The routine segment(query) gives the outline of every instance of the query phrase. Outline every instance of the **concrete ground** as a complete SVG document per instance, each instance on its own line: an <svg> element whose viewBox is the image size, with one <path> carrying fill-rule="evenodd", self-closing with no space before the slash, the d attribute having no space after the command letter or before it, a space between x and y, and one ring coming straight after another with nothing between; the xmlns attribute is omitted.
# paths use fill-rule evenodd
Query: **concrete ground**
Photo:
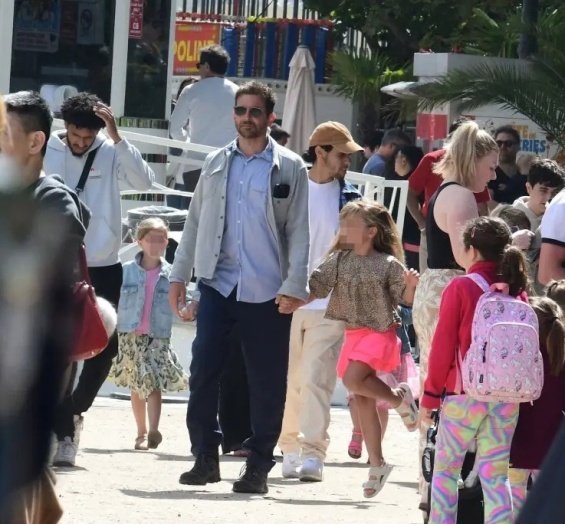
<svg viewBox="0 0 565 524"><path fill-rule="evenodd" d="M188 453L189 445L184 421L186 404L164 404L161 428L165 441L155 451L134 451L135 426L128 401L99 397L86 415L76 468L56 470L58 481L57 489L65 512L62 522L66 524L113 523L127 524L150 523L236 523L301 524L308 523L417 524L423 522L418 508L417 481L417 435L405 430L399 417L393 411L384 444L385 459L396 466L382 492L374 499L363 499L361 484L367 476L366 453L360 461L352 461L346 454L351 428L347 409L333 407L330 431L332 440L326 464L324 481L320 483L305 483L281 478L280 460L271 473L268 496L251 496L231 493L231 482L236 479L243 464L242 458L224 457L221 461L222 482L201 487L181 486L178 482L179 474L192 467L193 459Z"/></svg>

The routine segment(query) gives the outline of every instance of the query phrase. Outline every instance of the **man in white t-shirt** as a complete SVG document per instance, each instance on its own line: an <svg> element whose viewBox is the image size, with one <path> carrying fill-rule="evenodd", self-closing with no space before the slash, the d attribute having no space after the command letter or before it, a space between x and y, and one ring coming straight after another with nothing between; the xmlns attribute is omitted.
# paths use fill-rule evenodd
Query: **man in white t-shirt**
<svg viewBox="0 0 565 524"><path fill-rule="evenodd" d="M539 260L538 275L538 279L541 284L546 285L551 281L565 279L565 188L554 198L543 216L540 228L542 241Z"/></svg>
<svg viewBox="0 0 565 524"><path fill-rule="evenodd" d="M283 463L283 476L287 478L299 478L303 481L322 481L324 461L329 443L330 403L336 381L336 364L343 338L344 323L324 318L328 299L316 299L294 312L291 326L289 366L285 411L279 445L284 454ZM309 273L313 271L329 251L339 229L339 211L348 201L361 199L359 192L344 180L352 154L364 150L353 139L347 128L338 122L325 122L316 128L310 138L307 161L314 163L309 172L309 226L310 234Z"/></svg>
<svg viewBox="0 0 565 524"><path fill-rule="evenodd" d="M225 49L218 45L212 45L201 49L200 59L197 65L200 77L199 81L188 86L181 92L170 119L170 135L173 139L220 148L236 139L236 130L233 124L233 107L238 86L224 77L229 63L229 55ZM182 164L176 176L175 189L193 192L200 174L201 163L197 161L193 164ZM168 201L173 207L188 208L188 201L173 199ZM206 154L186 153L181 157L203 160Z"/></svg>

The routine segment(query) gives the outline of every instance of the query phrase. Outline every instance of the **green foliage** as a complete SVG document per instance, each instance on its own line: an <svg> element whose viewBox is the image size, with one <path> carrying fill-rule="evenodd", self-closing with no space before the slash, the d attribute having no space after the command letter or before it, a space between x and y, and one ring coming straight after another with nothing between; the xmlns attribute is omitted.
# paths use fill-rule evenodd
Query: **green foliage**
<svg viewBox="0 0 565 524"><path fill-rule="evenodd" d="M421 97L420 106L423 110L454 101L459 101L461 111L489 104L498 104L505 108L521 113L530 119L548 134L553 135L561 147L565 148L565 103L563 97L565 90L565 13L562 9L543 13L540 17L536 31L538 40L539 52L531 60L504 65L485 64L466 70L454 71L441 80L420 87L417 92Z"/></svg>

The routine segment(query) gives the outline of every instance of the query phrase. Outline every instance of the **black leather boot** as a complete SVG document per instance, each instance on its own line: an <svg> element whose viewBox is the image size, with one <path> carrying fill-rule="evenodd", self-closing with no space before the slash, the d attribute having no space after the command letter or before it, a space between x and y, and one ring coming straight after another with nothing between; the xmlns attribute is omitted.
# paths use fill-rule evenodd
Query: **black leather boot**
<svg viewBox="0 0 565 524"><path fill-rule="evenodd" d="M268 492L267 482L268 472L249 464L245 464L243 472L238 480L233 483L233 492L240 493L246 493L267 494Z"/></svg>
<svg viewBox="0 0 565 524"><path fill-rule="evenodd" d="M204 485L208 483L220 482L219 455L205 454L199 454L196 458L193 468L189 471L182 473L179 479L179 483L186 485Z"/></svg>

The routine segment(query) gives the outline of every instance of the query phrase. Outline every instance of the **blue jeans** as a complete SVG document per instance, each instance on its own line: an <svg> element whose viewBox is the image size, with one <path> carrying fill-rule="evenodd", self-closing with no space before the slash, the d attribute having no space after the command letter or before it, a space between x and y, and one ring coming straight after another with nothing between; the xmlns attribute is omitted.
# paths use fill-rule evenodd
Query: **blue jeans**
<svg viewBox="0 0 565 524"><path fill-rule="evenodd" d="M223 438L218 423L218 406L220 378L230 351L230 335L236 326L241 338L243 356L248 379L250 402L251 437L244 442L244 447L251 452L247 462L267 472L274 466L273 452L281 430L286 394L291 316L280 314L274 300L263 303L247 303L237 301L235 289L227 299L208 285L200 284L201 297L199 307L196 338L193 343L189 385L190 394L187 412L187 424L194 454L216 454Z"/></svg>

